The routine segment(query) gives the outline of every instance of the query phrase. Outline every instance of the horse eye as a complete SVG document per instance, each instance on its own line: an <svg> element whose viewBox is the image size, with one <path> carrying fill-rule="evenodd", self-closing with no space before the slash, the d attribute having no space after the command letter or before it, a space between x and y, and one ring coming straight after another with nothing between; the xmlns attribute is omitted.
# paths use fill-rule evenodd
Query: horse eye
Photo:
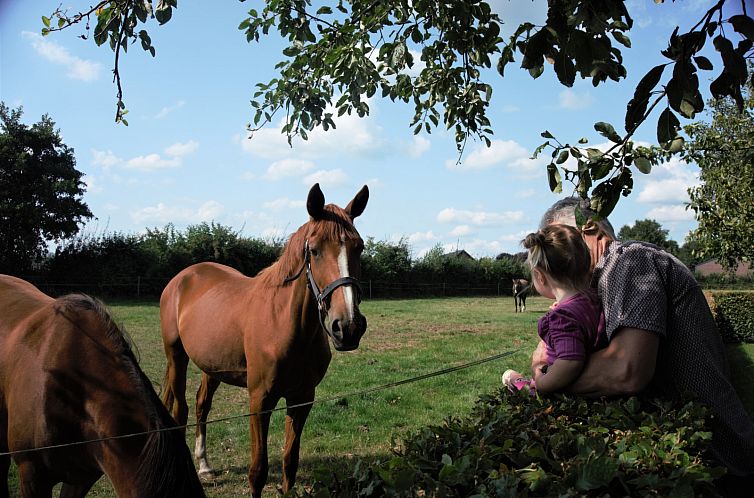
<svg viewBox="0 0 754 498"><path fill-rule="evenodd" d="M315 248L310 248L312 256L317 257L319 256L319 250Z"/></svg>

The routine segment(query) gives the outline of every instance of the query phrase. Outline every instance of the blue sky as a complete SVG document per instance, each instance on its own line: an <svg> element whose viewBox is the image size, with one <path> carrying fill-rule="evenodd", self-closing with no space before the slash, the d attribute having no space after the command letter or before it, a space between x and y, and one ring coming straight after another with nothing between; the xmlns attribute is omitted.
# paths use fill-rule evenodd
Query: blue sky
<svg viewBox="0 0 754 498"><path fill-rule="evenodd" d="M158 54L154 59L135 44L120 62L129 127L114 123L116 87L112 82L113 52L77 38L80 28L42 38L42 15L50 15L60 0L0 1L0 99L12 107L23 106L25 123L36 122L46 112L57 123L66 144L72 147L88 187L84 199L96 217L84 229L90 233L117 232L136 233L171 222L180 228L204 221L215 221L255 237L285 237L307 220L304 202L310 186L319 181L327 201L344 206L365 183L370 186L370 202L356 225L363 237L394 241L405 237L416 257L437 244L482 256L521 251L519 241L536 227L542 211L559 197L548 190L544 160L529 160L545 129L571 144L586 135L594 145L603 141L592 127L595 121L609 121L621 132L625 107L638 80L653 66L666 61L659 55L675 25L688 30L713 2L692 0L656 5L653 0L626 2L636 24L630 35L633 47L623 51L629 79L594 88L590 81L580 80L570 89L559 85L550 67L535 81L515 63L506 69L506 77L491 76L494 92L489 114L495 133L492 149L471 141L459 165L453 136L441 129L414 137L409 126L412 108L386 100L372 99L369 118L346 117L336 121L337 131L312 133L308 142L297 140L290 149L276 122L247 139L246 125L253 117L250 102L257 82L268 82L281 55L282 44L272 37L250 45L237 27L254 2L180 2L171 22L161 27L152 19L147 25ZM699 182L697 167L673 161L644 176L637 173L633 195L622 199L611 218L616 228L643 218L657 219L680 244L695 225L692 212L684 209L687 188ZM543 20L546 1L492 0L510 30L523 19ZM636 139L653 141L655 116L636 135ZM84 2L64 0L63 5L79 10L90 5ZM706 90L712 73L699 75Z"/></svg>

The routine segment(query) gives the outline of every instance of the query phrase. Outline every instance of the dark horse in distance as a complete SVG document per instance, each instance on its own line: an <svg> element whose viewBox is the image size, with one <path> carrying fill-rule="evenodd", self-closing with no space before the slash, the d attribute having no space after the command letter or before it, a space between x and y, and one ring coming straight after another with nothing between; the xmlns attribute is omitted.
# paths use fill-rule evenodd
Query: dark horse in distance
<svg viewBox="0 0 754 498"><path fill-rule="evenodd" d="M332 357L328 337L337 351L356 350L368 324L359 310L360 255L364 244L352 221L365 210L369 192L365 185L345 209L324 202L324 197L317 183L308 193L307 208L310 219L291 236L278 261L252 278L226 266L212 263L200 263L186 268L169 282L161 296L160 309L163 340L168 363L163 401L180 425L186 424L188 411L185 395L187 366L190 358L203 372L196 405L197 424L195 454L202 474L212 474L206 451L206 422L213 395L221 382L247 388L249 397L251 454L248 476L253 496L260 497L268 476L268 455L267 440L271 411L282 397L286 400L285 440L283 454L283 492L287 492L294 484L299 462L301 435L315 395L315 388L323 378Z"/></svg>
<svg viewBox="0 0 754 498"><path fill-rule="evenodd" d="M25 498L51 498L54 485L62 482L60 498L82 498L102 475L106 474L119 498L205 497L182 431L169 429L177 426L160 401L149 380L139 367L128 342L99 301L84 295L71 295L55 299L44 294L31 284L15 277L0 274L0 453L0 498L9 497L8 478L11 456L17 465L20 493Z"/></svg>
<svg viewBox="0 0 754 498"><path fill-rule="evenodd" d="M525 279L512 279L512 290L514 301L515 312L524 312L526 299L530 290L530 283Z"/></svg>

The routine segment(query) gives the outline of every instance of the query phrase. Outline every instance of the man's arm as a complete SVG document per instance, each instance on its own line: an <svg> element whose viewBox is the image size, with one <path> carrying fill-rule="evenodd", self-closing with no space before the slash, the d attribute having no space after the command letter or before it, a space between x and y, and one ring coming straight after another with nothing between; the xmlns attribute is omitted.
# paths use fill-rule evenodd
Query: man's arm
<svg viewBox="0 0 754 498"><path fill-rule="evenodd" d="M636 394L646 387L654 375L660 338L657 334L645 330L630 328L618 329L607 347L590 355L583 371L576 381L567 388L568 392L585 396L620 395Z"/></svg>
<svg viewBox="0 0 754 498"><path fill-rule="evenodd" d="M574 360L556 359L548 368L546 374L541 372L541 370L536 372L534 377L536 389L539 392L544 393L561 391L577 379L582 370L585 362L581 360Z"/></svg>

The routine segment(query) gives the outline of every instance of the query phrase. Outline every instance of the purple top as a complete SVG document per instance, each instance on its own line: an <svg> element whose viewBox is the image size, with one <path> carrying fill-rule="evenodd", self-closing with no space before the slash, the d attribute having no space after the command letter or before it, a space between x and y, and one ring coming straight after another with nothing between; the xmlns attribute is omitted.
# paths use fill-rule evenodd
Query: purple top
<svg viewBox="0 0 754 498"><path fill-rule="evenodd" d="M588 354L603 348L607 345L605 318L600 300L596 297L590 297L585 294L581 293L570 297L557 304L538 321L538 335L546 343L547 361L550 365L557 359L585 361Z"/></svg>

